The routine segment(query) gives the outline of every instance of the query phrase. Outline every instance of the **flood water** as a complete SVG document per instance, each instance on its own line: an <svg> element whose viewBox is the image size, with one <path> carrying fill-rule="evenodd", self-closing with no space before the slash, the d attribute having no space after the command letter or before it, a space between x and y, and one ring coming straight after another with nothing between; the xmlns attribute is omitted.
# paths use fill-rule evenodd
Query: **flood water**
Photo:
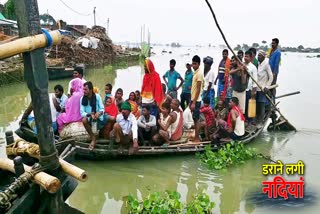
<svg viewBox="0 0 320 214"><path fill-rule="evenodd" d="M268 177L262 175L261 164L266 162L262 160L252 160L242 165L231 168L225 171L215 171L209 170L201 164L195 155L147 158L116 160L102 162L82 161L76 161L74 164L86 170L90 176L86 183L81 183L69 199L70 204L86 213L126 213L125 198L129 193L139 198L145 197L151 192L156 191L175 190L181 193L183 202L191 200L194 193L206 192L215 203L214 213L317 213L320 208L319 194L320 190L320 173L318 166L320 162L320 134L319 117L320 102L317 93L320 76L318 72L320 65L320 58L309 58L305 56L313 54L289 53L283 53L278 82L280 86L277 91L278 95L300 90L302 94L280 99L280 110L299 131L295 133L270 133L265 130L250 146L255 148L260 152L284 163L296 163L299 159L305 163L305 200L301 199L291 203L278 200L274 201L265 200L261 193L262 181L268 180ZM141 88L142 74L141 65L127 67L109 66L104 68L86 70L85 79L90 80L100 89L100 94L104 94L104 85L109 82L114 85L113 93L118 87L122 87L124 91L124 97L127 98L130 92ZM17 83L1 88L2 95L0 99L0 137L3 137L6 130L15 130L18 126L19 118L30 101L29 91L25 83ZM190 62L193 55L197 54L202 58L209 55L214 57L213 69L217 70L218 64L221 58L221 50L214 48L181 48L173 49L165 47L159 47L153 50L157 54L151 57L161 77L169 66L169 61L172 57L177 60L176 70L184 76L185 63ZM67 88L68 79L49 82L50 90L58 83ZM161 54L162 49L173 52Z"/></svg>

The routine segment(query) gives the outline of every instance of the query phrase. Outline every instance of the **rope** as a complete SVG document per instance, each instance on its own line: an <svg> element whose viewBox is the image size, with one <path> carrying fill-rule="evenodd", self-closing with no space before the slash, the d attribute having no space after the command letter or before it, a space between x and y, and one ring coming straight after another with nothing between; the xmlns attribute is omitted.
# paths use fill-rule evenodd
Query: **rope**
<svg viewBox="0 0 320 214"><path fill-rule="evenodd" d="M46 29L43 28L41 29L42 33L46 34L45 35L47 40L47 44L46 47L50 47L52 44L53 40L50 34Z"/></svg>

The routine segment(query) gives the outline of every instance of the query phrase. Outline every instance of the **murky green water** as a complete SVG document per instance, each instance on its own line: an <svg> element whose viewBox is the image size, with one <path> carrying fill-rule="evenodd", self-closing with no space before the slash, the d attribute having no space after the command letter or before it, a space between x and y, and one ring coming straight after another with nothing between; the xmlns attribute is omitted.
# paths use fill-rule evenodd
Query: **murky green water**
<svg viewBox="0 0 320 214"><path fill-rule="evenodd" d="M191 200L193 194L205 191L216 204L214 213L318 213L320 206L318 193L320 189L318 164L320 163L320 128L318 123L320 119L318 112L320 108L320 102L317 94L320 75L318 71L320 64L320 58L307 58L306 54L284 53L280 73L278 95L300 90L301 94L279 100L281 109L284 114L299 131L295 133L270 133L266 131L250 145L259 151L285 163L295 163L301 159L305 164L305 191L306 199L291 204L287 202L271 203L259 199L261 188L261 182L269 178L261 174L261 165L264 160L252 160L240 166L223 171L210 171L200 164L197 158L193 155L132 159L101 162L79 161L74 163L88 171L89 179L86 183L81 183L69 200L70 205L78 208L86 213L125 213L126 210L124 200L127 195L131 194L139 198L147 196L150 191L176 190L181 193L183 202ZM19 118L30 100L28 90L24 83L19 83L1 88L2 94L0 98L0 135L3 136L6 130L17 128ZM141 88L142 75L140 66L132 66L128 68L119 69L110 66L103 69L93 69L88 71L85 78L94 82L103 93L104 86L108 81L114 85L114 91L119 87L123 87L125 99L131 91ZM220 51L216 49L198 49L188 50L188 48L172 49L173 54L160 54L164 47L153 50L158 54L152 57L157 71L162 75L168 68L169 60L174 57L177 61L176 68L182 75L185 69L184 64L191 61L193 54L199 54L202 58L209 54L215 58L214 69L216 69L220 58ZM50 90L58 83L66 87L69 80L50 81ZM247 199L254 193L256 200Z"/></svg>

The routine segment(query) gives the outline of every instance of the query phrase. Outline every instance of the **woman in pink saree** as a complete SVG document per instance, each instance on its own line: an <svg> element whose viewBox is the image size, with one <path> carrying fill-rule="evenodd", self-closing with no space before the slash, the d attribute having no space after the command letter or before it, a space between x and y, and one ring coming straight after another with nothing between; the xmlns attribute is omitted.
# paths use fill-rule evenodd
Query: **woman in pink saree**
<svg viewBox="0 0 320 214"><path fill-rule="evenodd" d="M62 130L64 125L74 122L79 122L83 119L82 118L80 114L80 100L83 95L83 83L81 79L77 78L72 81L71 88L71 96L67 101L65 107L65 112L59 115L57 119L58 128L59 134Z"/></svg>

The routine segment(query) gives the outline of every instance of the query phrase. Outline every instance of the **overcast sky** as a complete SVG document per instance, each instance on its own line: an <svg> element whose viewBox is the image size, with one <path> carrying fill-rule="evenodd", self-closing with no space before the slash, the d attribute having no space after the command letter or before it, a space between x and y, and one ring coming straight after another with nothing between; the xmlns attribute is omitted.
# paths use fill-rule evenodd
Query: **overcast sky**
<svg viewBox="0 0 320 214"><path fill-rule="evenodd" d="M107 19L110 18L110 36L113 41L129 41L136 42L140 41L140 33L141 25L145 24L150 29L152 42L158 42L165 43L174 42L199 44L222 44L223 42L207 6L205 0L62 0L73 9L84 14L92 14L94 5L96 8L97 24L106 27ZM210 0L222 28L231 45L246 43L250 45L254 42L260 43L263 39L269 43L273 37L278 37L282 46L297 46L301 44L307 46L320 47L320 30L319 26L320 16L320 1L312 0L270 0L266 1L256 0ZM76 13L67 8L60 0L38 0L40 13L44 13L48 11L55 19L61 19L66 21L71 24L84 24L89 26L93 25L93 15L87 16L83 16Z"/></svg>

